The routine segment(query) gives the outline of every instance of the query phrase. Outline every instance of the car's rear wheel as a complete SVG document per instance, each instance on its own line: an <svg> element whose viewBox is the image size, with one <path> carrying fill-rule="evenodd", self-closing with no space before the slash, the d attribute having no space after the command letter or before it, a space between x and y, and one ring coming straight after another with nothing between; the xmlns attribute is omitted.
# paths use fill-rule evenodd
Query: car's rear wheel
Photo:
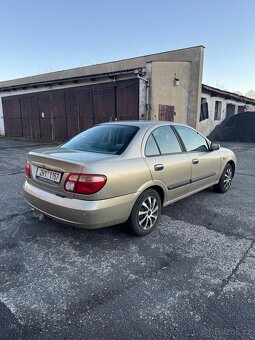
<svg viewBox="0 0 255 340"><path fill-rule="evenodd" d="M231 164L228 163L224 169L219 182L218 184L214 185L214 189L215 191L220 193L224 193L228 191L231 185L233 176L233 169L231 165Z"/></svg>
<svg viewBox="0 0 255 340"><path fill-rule="evenodd" d="M160 196L156 191L152 189L148 189L141 194L138 198L134 206L129 219L129 223L132 230L136 235L141 236L147 235L149 233L155 228L157 224L161 214L161 209L162 205Z"/></svg>

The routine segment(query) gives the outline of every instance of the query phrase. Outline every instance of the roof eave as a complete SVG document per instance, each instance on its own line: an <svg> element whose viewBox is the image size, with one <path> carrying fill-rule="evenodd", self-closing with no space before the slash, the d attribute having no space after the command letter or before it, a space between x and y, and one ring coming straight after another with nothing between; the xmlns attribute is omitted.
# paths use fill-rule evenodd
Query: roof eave
<svg viewBox="0 0 255 340"><path fill-rule="evenodd" d="M136 76L135 71L137 69L131 69L127 70L123 70L116 72L110 72L98 74L94 74L82 76L78 76L67 78L51 80L34 82L15 85L10 86L6 86L0 87L0 91L5 92L7 92L20 89L35 88L46 86L50 87L56 85L61 85L69 83L79 83L81 82L90 80L91 82L100 79L108 77L108 78L115 77L122 75L133 74Z"/></svg>
<svg viewBox="0 0 255 340"><path fill-rule="evenodd" d="M250 104L255 104L255 100L251 98L231 92L219 89L208 85L202 84L202 91L203 93L207 93L213 96L217 97L221 97L227 99L234 100L247 103Z"/></svg>

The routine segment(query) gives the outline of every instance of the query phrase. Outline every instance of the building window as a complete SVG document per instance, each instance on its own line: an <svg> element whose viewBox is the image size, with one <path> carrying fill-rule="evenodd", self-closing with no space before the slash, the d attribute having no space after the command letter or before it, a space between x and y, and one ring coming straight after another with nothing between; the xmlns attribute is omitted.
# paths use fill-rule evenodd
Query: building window
<svg viewBox="0 0 255 340"><path fill-rule="evenodd" d="M238 113L244 112L245 108L245 106L244 105L240 105L239 107L238 105Z"/></svg>
<svg viewBox="0 0 255 340"><path fill-rule="evenodd" d="M214 120L221 120L222 104L222 102L220 101L215 101L215 109L214 116Z"/></svg>
<svg viewBox="0 0 255 340"><path fill-rule="evenodd" d="M201 106L200 117L200 121L202 121L206 119L208 119L209 115L208 114L208 104L207 99L202 97L201 100Z"/></svg>

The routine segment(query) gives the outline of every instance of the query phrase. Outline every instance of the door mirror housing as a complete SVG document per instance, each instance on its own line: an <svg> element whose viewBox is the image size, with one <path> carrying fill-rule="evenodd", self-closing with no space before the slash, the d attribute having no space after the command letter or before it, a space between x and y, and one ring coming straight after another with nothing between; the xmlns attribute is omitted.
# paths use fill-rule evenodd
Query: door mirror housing
<svg viewBox="0 0 255 340"><path fill-rule="evenodd" d="M212 142L210 147L211 151L218 150L220 149L220 145L218 143L214 142Z"/></svg>

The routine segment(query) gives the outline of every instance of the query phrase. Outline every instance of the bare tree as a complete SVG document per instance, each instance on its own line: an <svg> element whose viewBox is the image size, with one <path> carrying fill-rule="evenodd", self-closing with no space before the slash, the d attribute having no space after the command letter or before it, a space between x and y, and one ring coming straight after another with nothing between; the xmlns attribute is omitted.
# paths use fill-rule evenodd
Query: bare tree
<svg viewBox="0 0 255 340"><path fill-rule="evenodd" d="M255 99L255 91L253 90L248 90L250 91L246 92L245 96L249 97L250 98Z"/></svg>
<svg viewBox="0 0 255 340"><path fill-rule="evenodd" d="M228 90L226 85L223 83L221 83L218 81L217 80L216 87L224 91L227 91Z"/></svg>
<svg viewBox="0 0 255 340"><path fill-rule="evenodd" d="M234 92L234 93L239 95L243 95L243 93L237 90L232 92Z"/></svg>

